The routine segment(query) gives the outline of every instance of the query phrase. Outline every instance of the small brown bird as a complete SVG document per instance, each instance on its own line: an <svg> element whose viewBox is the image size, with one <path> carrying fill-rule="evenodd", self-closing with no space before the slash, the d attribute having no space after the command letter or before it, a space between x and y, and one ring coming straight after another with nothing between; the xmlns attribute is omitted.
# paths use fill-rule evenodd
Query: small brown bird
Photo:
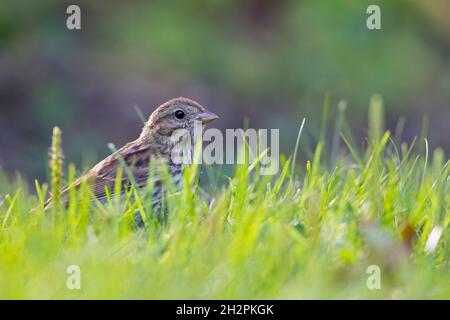
<svg viewBox="0 0 450 320"><path fill-rule="evenodd" d="M149 179L149 167L154 164L166 163L173 184L179 187L182 180L183 164L175 163L172 158L172 151L176 142L171 137L176 129L186 129L191 135L191 141L193 141L193 127L196 120L204 125L219 118L213 113L208 111L198 103L188 98L179 97L168 101L159 106L150 116L139 137L135 140L126 144L116 152L112 154L97 164L84 175L76 180L71 187L79 187L84 180L91 187L95 198L101 201L106 199L106 189L113 193L119 168L126 164L128 171L123 168L121 193L125 192L134 182L139 189L146 186ZM156 172L151 180L153 181L153 208L159 204L163 193L162 182L159 176ZM61 191L61 200L67 202L69 188L67 187ZM52 199L50 199L47 206L51 205Z"/></svg>

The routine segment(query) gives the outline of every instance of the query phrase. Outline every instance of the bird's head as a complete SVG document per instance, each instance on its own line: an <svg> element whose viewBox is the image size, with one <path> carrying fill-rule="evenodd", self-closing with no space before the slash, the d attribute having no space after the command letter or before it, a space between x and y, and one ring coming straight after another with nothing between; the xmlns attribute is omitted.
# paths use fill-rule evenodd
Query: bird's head
<svg viewBox="0 0 450 320"><path fill-rule="evenodd" d="M151 134L156 134L161 137L169 137L173 134L175 130L182 129L192 130L195 122L198 121L204 125L217 119L218 119L218 116L207 110L197 102L187 98L180 97L168 101L159 106L150 116L144 127L142 135Z"/></svg>

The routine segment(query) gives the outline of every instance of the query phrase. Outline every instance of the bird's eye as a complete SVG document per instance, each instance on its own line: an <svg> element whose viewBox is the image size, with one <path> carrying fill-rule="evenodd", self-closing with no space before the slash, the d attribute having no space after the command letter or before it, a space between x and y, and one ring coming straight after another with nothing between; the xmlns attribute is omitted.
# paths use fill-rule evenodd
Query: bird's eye
<svg viewBox="0 0 450 320"><path fill-rule="evenodd" d="M175 117L180 120L184 118L185 117L185 113L181 110L177 110L175 113Z"/></svg>

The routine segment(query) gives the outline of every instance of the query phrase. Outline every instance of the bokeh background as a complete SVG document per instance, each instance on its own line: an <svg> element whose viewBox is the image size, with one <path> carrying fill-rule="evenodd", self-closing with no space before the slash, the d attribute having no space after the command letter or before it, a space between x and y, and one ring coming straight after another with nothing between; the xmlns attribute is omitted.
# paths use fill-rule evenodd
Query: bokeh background
<svg viewBox="0 0 450 320"><path fill-rule="evenodd" d="M428 136L431 147L441 146L449 154L450 144L450 0L398 0L394 1L328 0L233 1L227 0L195 1L45 1L3 0L0 4L0 164L10 175L19 170L30 179L45 179L48 147L53 126L59 125L63 132L63 143L66 159L80 167L97 160L109 153L107 143L112 142L118 146L136 137L140 133L141 122L134 106L138 106L146 116L160 103L172 97L185 96L193 98L221 116L216 126L221 129L242 127L246 117L251 127L280 128L282 152L292 152L301 118L307 117L305 143L318 135L324 94L329 92L333 109L341 98L348 102L347 117L357 140L365 137L368 100L373 93L383 95L386 107L387 127L393 131L400 117L406 120L402 140L409 141L419 133L423 117L430 119ZM82 9L82 31L69 31L66 27L66 6L77 3ZM374 31L366 29L366 9L369 4L381 5L382 30Z"/></svg>

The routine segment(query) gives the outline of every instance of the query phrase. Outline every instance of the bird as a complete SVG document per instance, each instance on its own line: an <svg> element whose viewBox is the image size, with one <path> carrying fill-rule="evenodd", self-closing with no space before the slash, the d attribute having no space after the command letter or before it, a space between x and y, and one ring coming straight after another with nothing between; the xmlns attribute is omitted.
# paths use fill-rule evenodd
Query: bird
<svg viewBox="0 0 450 320"><path fill-rule="evenodd" d="M80 187L82 183L86 183L92 191L93 198L102 202L106 201L108 192L113 195L119 170L123 170L120 194L123 195L134 183L139 190L144 190L150 180L153 184L152 205L154 209L160 209L164 190L162 183L161 174L154 170L153 177L149 177L151 171L149 169L151 165L160 166L163 162L168 170L171 181L176 188L180 189L184 168L184 164L173 160L172 153L176 143L172 136L179 129L185 129L192 136L190 141L194 141L193 132L195 122L201 123L203 130L207 124L219 118L216 114L209 111L196 101L183 97L179 97L170 100L157 107L151 114L137 139L127 143L122 147L98 163L71 184L62 189L60 193L62 202L68 204L69 189ZM46 209L52 207L52 196L45 204ZM138 225L142 225L141 215L137 214Z"/></svg>

